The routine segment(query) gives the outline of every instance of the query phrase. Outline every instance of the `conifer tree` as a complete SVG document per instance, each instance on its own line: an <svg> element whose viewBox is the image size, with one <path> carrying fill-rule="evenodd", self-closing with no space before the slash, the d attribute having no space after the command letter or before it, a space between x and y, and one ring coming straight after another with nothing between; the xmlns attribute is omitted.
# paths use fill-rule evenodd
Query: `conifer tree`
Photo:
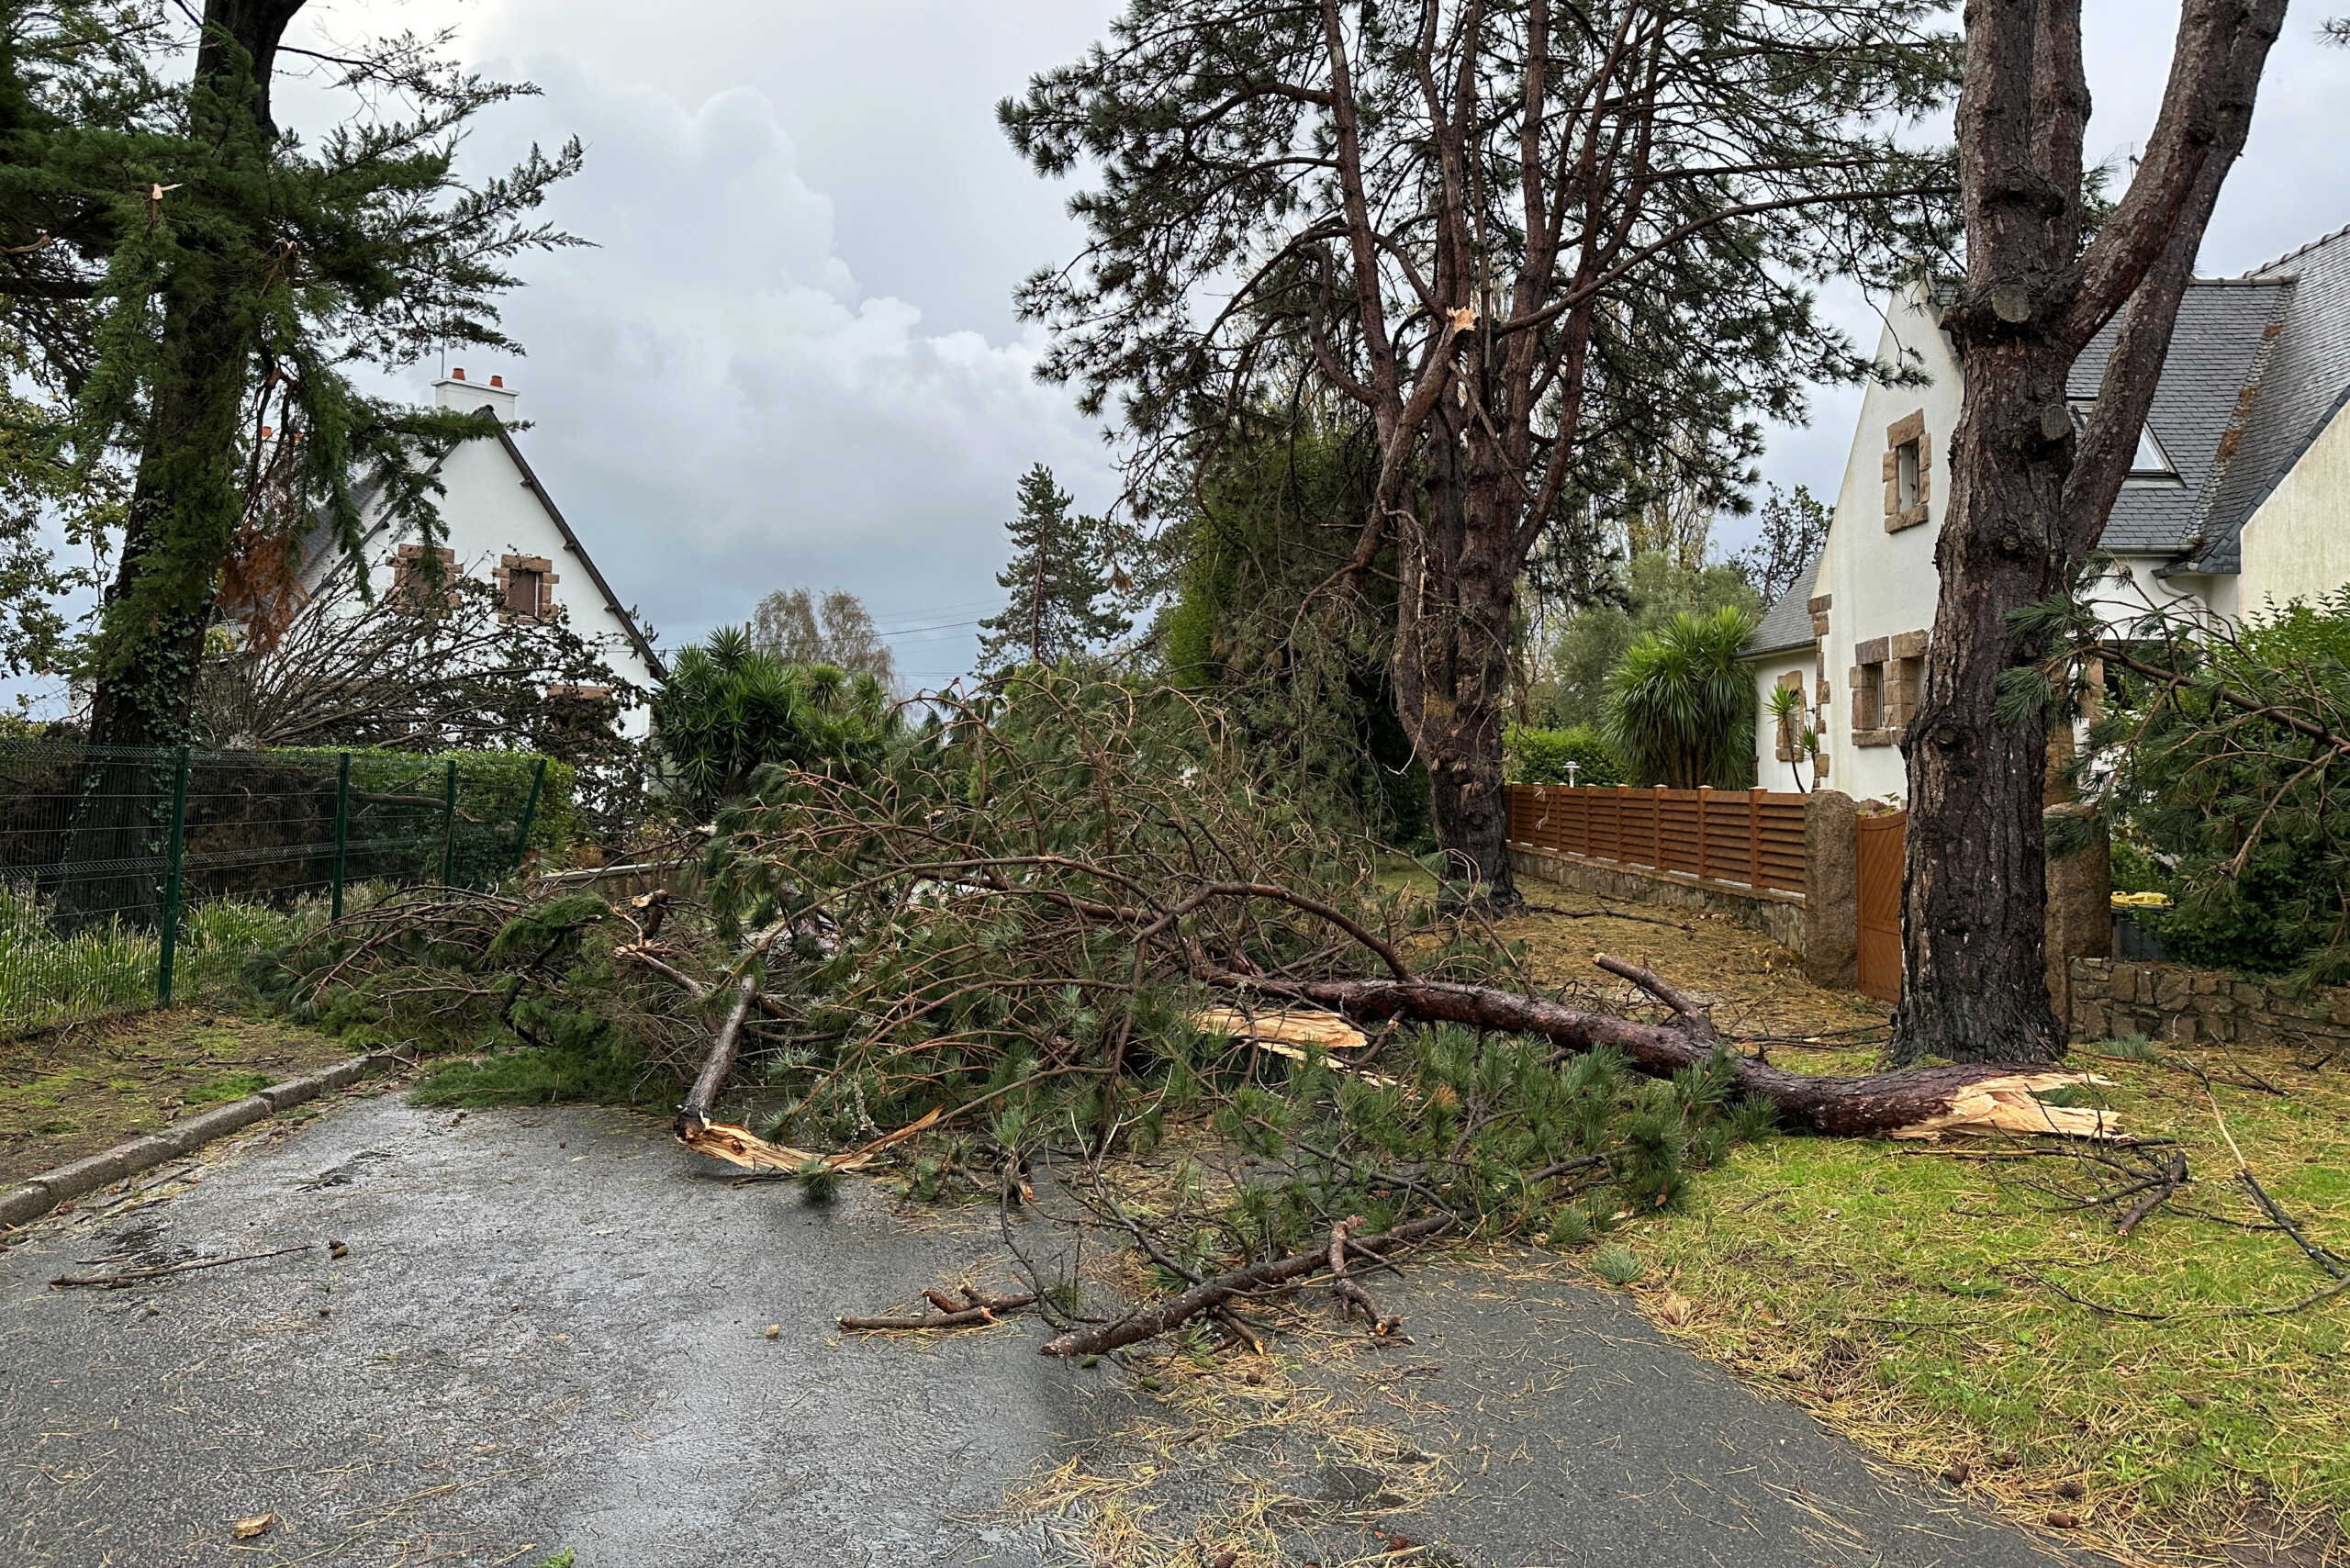
<svg viewBox="0 0 2350 1568"><path fill-rule="evenodd" d="M1012 562L995 579L1009 594L1004 611L979 622L985 634L979 652L980 667L990 668L1019 661L1047 666L1088 653L1125 633L1132 622L1102 602L1113 588L1108 562L1109 532L1103 520L1071 515L1072 498L1058 487L1049 468L1038 463L1019 482L1019 514L1006 525L1015 550Z"/></svg>
<svg viewBox="0 0 2350 1568"><path fill-rule="evenodd" d="M1088 233L1081 255L1031 278L1022 310L1055 331L1042 372L1077 386L1086 412L1118 406L1146 471L1252 402L1284 403L1304 380L1352 403L1379 446L1380 473L1338 584L1360 588L1382 557L1395 562L1393 681L1397 714L1427 767L1436 832L1460 883L1499 903L1512 901L1502 758L1519 581L1551 539L1628 484L1717 497L1742 487L1765 420L1800 419L1808 382L1863 372L1865 356L1815 312L1805 278L1844 274L1884 286L1943 244L1952 182L1945 163L1900 137L1899 123L1931 114L1954 87L1957 53L1941 0L1438 0L1404 7L1353 0L1126 0L1104 40L999 107L1010 139L1041 174L1088 180L1070 206Z"/></svg>
<svg viewBox="0 0 2350 1568"><path fill-rule="evenodd" d="M520 351L499 328L496 297L517 281L505 268L520 252L579 241L527 216L581 160L577 142L471 185L455 174L456 146L476 112L532 89L464 73L440 56L448 36L401 34L334 56L285 42L305 0L207 0L203 7L130 8L149 36L88 83L57 63L71 49L0 53L0 292L13 330L65 360L73 418L52 450L70 456L75 476L128 474L112 577L79 661L93 688L88 738L107 748L163 746L186 740L207 631L229 577L241 598L267 599L271 571L291 577L300 541L322 517L341 550L358 551L363 483L396 528L429 545L437 538L431 454L485 430L480 417L404 407L360 391L352 369L397 370L453 345ZM150 901L163 774L114 750L91 754L66 858L130 868L63 885L57 913L70 924L98 909L136 910ZM310 146L279 128L272 91L283 70L322 72L352 99L352 113ZM162 86L144 70L179 51L191 62L185 81ZM51 25L90 26L107 38L106 17L93 9Z"/></svg>
<svg viewBox="0 0 2350 1568"><path fill-rule="evenodd" d="M202 647L225 571L241 552L277 555L323 511L345 550L360 542L359 485L369 479L397 523L421 536L434 528L433 482L415 456L479 432L476 416L406 408L360 392L352 367L397 370L449 345L520 350L498 328L495 297L517 281L504 269L520 252L578 242L525 217L580 161L576 143L471 185L454 173L456 143L477 111L532 89L464 73L439 55L446 38L402 34L335 57L285 43L304 0L207 0L192 36L161 36L157 46L193 46L185 82L163 87L135 78L111 96L84 91L61 108L55 73L28 72L17 55L0 62L8 116L0 139L0 249L31 260L0 271L11 326L69 357L73 416L63 446L83 476L119 464L131 476L108 588L84 661L94 686L90 739L102 744L155 746L185 738ZM307 147L274 121L271 93L283 70L321 71L352 97L352 116Z"/></svg>

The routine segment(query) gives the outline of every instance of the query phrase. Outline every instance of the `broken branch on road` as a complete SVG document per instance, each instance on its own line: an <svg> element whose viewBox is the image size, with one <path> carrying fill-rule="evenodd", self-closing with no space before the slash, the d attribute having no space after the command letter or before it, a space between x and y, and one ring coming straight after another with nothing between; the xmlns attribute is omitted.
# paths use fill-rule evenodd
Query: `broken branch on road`
<svg viewBox="0 0 2350 1568"><path fill-rule="evenodd" d="M304 1243L268 1251L198 1260L107 1275L89 1276L61 1276L49 1281L50 1288L73 1288L120 1289L166 1276L211 1269L239 1262L274 1258L311 1249L317 1243Z"/></svg>

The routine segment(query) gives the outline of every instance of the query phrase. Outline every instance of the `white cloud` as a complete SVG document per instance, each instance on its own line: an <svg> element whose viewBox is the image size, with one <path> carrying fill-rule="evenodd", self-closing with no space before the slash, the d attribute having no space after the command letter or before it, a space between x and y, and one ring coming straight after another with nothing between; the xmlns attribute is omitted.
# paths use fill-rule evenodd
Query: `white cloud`
<svg viewBox="0 0 2350 1568"><path fill-rule="evenodd" d="M520 366L484 363L468 373L501 370L520 391L526 450L621 596L640 600L666 636L745 617L759 594L779 586L849 586L886 619L990 597L1018 473L1043 460L1089 505L1107 501L1113 484L1102 444L1075 414L1067 393L1035 381L1035 339L927 330L919 303L860 290L855 259L840 253L833 200L805 178L793 138L773 101L756 88L734 87L689 105L666 93L589 76L564 59L523 62L546 95L501 115L500 146L576 131L588 145L588 170L551 204L558 219L599 246L531 260L507 323L530 353ZM968 638L924 649L912 667L947 671L968 655Z"/></svg>

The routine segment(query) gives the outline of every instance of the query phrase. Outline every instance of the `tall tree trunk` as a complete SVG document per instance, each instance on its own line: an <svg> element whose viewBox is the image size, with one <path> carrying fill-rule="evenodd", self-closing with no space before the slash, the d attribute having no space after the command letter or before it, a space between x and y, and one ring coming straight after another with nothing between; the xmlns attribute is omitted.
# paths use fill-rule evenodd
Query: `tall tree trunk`
<svg viewBox="0 0 2350 1568"><path fill-rule="evenodd" d="M201 201L209 222L235 213L251 230L236 239L187 232L166 274L157 365L118 569L102 606L86 767L64 860L108 868L59 882L58 916L70 927L113 916L142 921L154 902L156 878L138 862L153 861L166 823L161 821L166 771L154 761L110 749L166 746L185 742L222 565L242 510L237 443L252 359L261 339L261 277L248 274L247 259L263 252L266 169L276 134L270 110L269 83L275 50L303 0L207 0L191 91L190 125L218 153L218 162L182 201Z"/></svg>
<svg viewBox="0 0 2350 1568"><path fill-rule="evenodd" d="M200 195L207 220L234 217L248 231L232 239L186 232L164 281L163 322L151 400L116 580L107 590L100 622L100 668L93 700L91 740L104 745L172 745L185 738L205 633L211 622L218 576L242 508L236 445L251 364L261 339L261 277L245 275L246 264L267 248L266 172L276 137L269 99L274 53L303 0L207 0L191 87L190 127L218 152Z"/></svg>
<svg viewBox="0 0 2350 1568"><path fill-rule="evenodd" d="M2003 720L1998 711L2002 678L2045 652L2009 630L2010 614L2065 588L2098 540L2149 410L2193 260L2224 176L2244 144L2266 55L2282 25L2285 0L2186 0L2162 109L2129 190L2085 249L2080 146L2090 106L2081 55L2080 0L1970 0L1957 134L1967 241L1967 278L1942 318L1960 361L1964 404L1950 449L1951 495L1935 549L1940 595L1919 703L1904 739L1909 795L1904 906L1904 993L1895 1017L1894 1059L2047 1062L2062 1058L2067 1031L2050 1003L2044 976L2045 893L2042 807L2049 723L2040 711ZM2096 404L2077 441L2065 385L2078 353L2126 306Z"/></svg>
<svg viewBox="0 0 2350 1568"><path fill-rule="evenodd" d="M1429 441L1425 523L1400 538L1397 631L1392 659L1397 713L1428 772L1432 823L1451 878L1473 885L1476 899L1504 907L1519 902L1508 857L1502 741L1510 693L1510 655L1518 554L1512 542L1519 513L1505 501L1492 453L1446 432Z"/></svg>
<svg viewBox="0 0 2350 1568"><path fill-rule="evenodd" d="M1997 716L1998 682L2008 670L2034 662L2043 651L2009 630L2007 614L2064 588L2069 554L2057 526L2070 429L2053 440L2039 427L2042 410L2053 407L2069 421L2063 388L2069 357L2019 348L1974 354L1964 364L1965 408L1951 444L1952 498L1934 555L1942 581L1925 689L1904 741L1909 791L1905 901L1905 980L1898 1025L1905 1060L1930 1055L1973 1060L2052 1061L2063 1054L2064 1034L2043 983L2044 855L2041 812L2047 723L2040 714L2009 722Z"/></svg>

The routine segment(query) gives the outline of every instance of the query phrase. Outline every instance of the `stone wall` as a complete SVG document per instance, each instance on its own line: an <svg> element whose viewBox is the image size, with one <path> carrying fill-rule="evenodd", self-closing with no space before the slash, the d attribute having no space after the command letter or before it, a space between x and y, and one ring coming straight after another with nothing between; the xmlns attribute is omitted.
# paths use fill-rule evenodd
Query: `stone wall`
<svg viewBox="0 0 2350 1568"><path fill-rule="evenodd" d="M1519 877L1532 878L1619 902L1661 905L1720 913L1764 934L1790 950L1801 955L1805 940L1805 895L1699 879L1687 873L1651 871L1515 844L1510 848L1513 869Z"/></svg>
<svg viewBox="0 0 2350 1568"><path fill-rule="evenodd" d="M2318 987L2294 998L2280 984L2248 982L2221 972L2168 965L2077 958L2070 962L2070 1019L2074 1039L2087 1042L2133 1033L2156 1040L2189 1041L2328 1040L2350 1044L2350 989Z"/></svg>

